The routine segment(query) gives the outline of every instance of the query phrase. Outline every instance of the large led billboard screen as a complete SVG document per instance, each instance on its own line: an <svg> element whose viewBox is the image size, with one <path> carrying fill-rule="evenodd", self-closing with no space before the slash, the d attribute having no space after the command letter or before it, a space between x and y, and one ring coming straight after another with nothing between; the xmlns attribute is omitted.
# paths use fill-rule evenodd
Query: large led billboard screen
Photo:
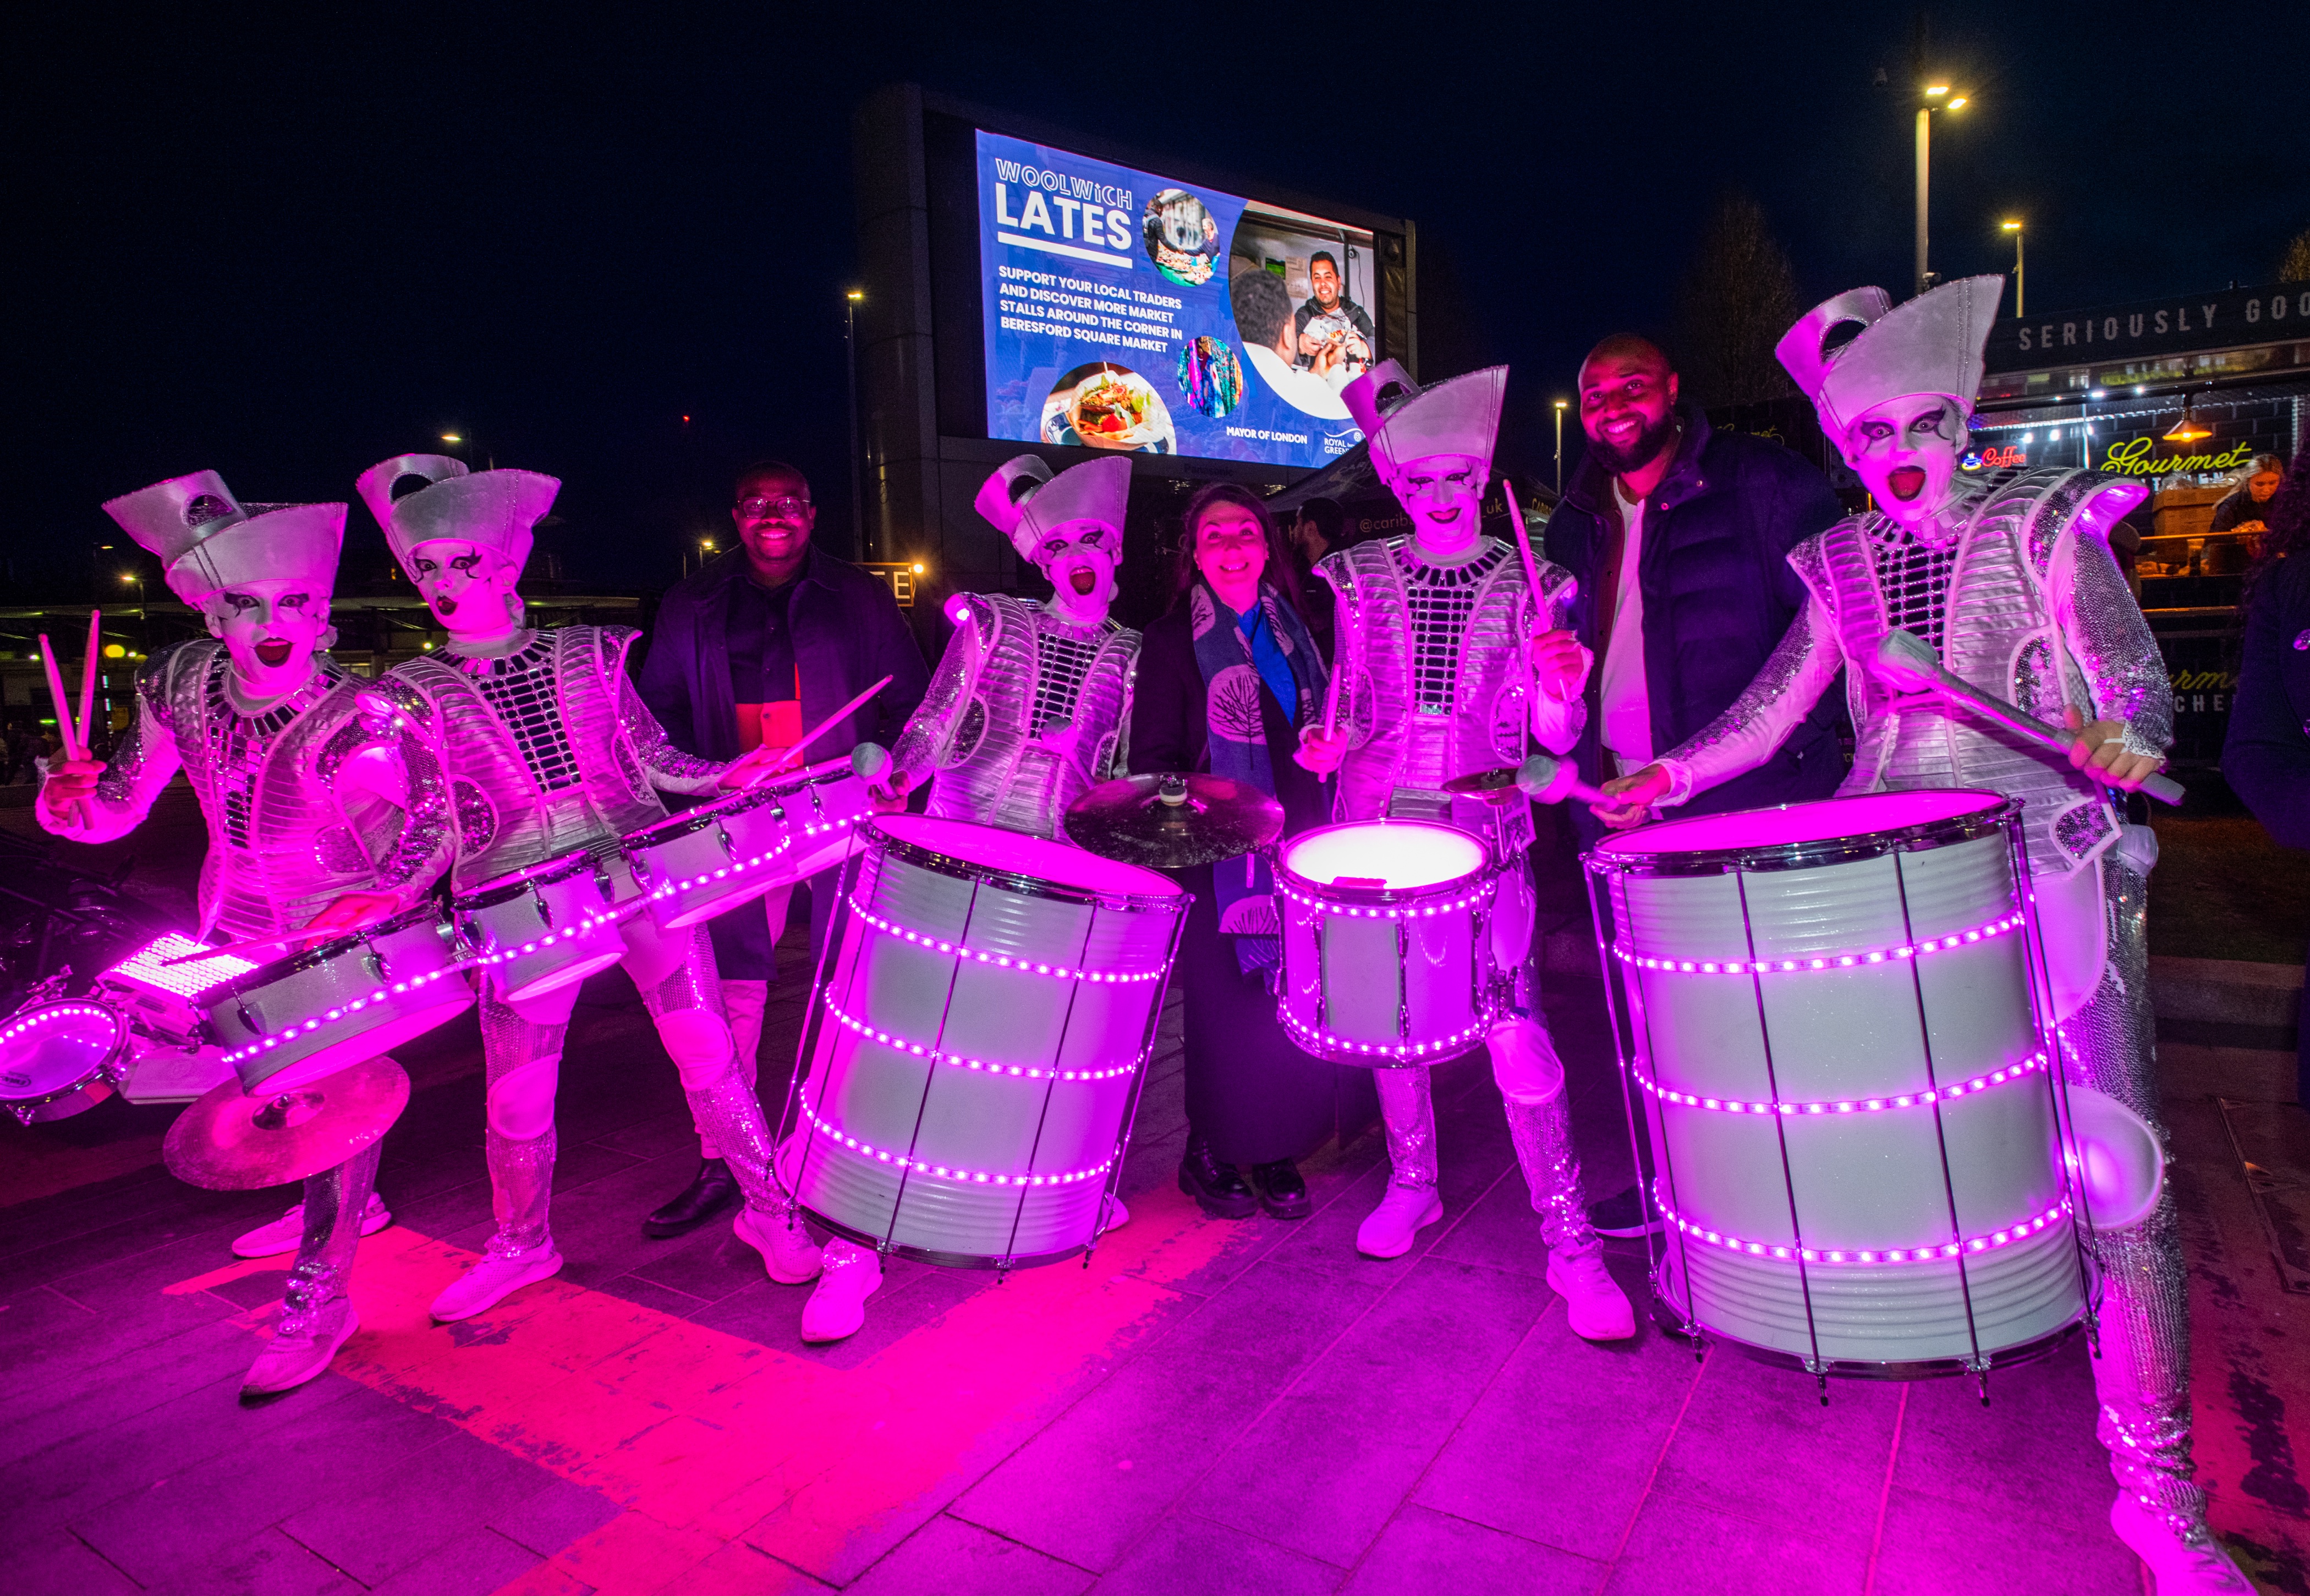
<svg viewBox="0 0 2310 1596"><path fill-rule="evenodd" d="M1347 381L1385 355L1376 329L1372 234L1364 230L981 129L975 139L988 438L1311 467L1342 455L1362 438L1339 395Z"/></svg>

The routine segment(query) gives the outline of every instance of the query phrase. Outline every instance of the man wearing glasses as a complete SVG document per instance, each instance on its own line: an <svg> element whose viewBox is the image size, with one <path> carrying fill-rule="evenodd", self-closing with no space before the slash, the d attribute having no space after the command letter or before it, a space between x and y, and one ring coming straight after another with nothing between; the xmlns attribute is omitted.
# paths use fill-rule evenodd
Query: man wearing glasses
<svg viewBox="0 0 2310 1596"><path fill-rule="evenodd" d="M792 747L805 730L886 674L891 680L873 698L818 735L796 760L803 764L847 755L862 740L891 746L926 690L929 672L890 590L870 574L812 547L815 514L807 481L793 465L765 459L739 473L731 512L740 542L665 594L638 677L639 692L675 744L701 758L733 759L759 746ZM730 1025L749 1080L753 1078L776 940L786 920L789 895L777 891L709 922ZM692 1185L644 1221L647 1234L672 1237L694 1229L739 1201L738 1188L713 1143L701 1131L701 1168ZM830 871L796 885L810 897L813 948L822 943L832 899Z"/></svg>

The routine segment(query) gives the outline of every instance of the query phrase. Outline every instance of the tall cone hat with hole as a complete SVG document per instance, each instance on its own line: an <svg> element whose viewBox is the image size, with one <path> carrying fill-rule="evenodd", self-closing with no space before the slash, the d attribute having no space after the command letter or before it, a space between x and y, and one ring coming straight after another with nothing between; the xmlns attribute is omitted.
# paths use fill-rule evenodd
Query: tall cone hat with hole
<svg viewBox="0 0 2310 1596"><path fill-rule="evenodd" d="M303 579L325 596L334 585L348 507L345 503L243 505L216 473L205 471L159 482L105 503L104 509L133 540L163 560L166 582L182 601L196 607L218 592L256 580Z"/></svg>

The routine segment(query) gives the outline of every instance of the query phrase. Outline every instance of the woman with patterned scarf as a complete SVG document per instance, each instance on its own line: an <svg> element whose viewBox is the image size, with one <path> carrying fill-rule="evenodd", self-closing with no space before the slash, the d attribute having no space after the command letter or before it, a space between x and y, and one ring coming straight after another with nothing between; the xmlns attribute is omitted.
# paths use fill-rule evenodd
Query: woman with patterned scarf
<svg viewBox="0 0 2310 1596"><path fill-rule="evenodd" d="M1323 784L1289 756L1325 703L1327 671L1309 636L1293 565L1277 526L1255 492L1226 482L1205 487L1188 504L1172 609L1144 630L1127 750L1132 773L1204 771L1247 783L1275 797L1285 811L1285 837L1325 823L1329 805ZM1185 1082L1189 1133L1179 1184L1211 1215L1240 1219L1262 1205L1279 1219L1306 1218L1312 1207L1295 1161L1318 1149L1342 1122L1368 1119L1376 1106L1342 1104L1341 1091L1368 1091L1368 1074L1314 1059L1291 1044L1278 1022L1273 983L1281 974L1280 925L1265 861L1249 855L1177 873L1194 898L1176 968L1185 995Z"/></svg>

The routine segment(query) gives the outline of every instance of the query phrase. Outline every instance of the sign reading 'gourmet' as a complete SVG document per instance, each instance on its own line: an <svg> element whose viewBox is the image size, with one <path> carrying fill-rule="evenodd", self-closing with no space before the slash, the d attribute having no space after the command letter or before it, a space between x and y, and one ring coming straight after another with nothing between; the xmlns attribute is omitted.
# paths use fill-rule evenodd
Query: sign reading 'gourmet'
<svg viewBox="0 0 2310 1596"><path fill-rule="evenodd" d="M2310 338L2310 284L2288 283L2173 297L2158 300L2025 318L2002 317L1993 330L1985 350L1987 371L1993 374L2053 366Z"/></svg>

